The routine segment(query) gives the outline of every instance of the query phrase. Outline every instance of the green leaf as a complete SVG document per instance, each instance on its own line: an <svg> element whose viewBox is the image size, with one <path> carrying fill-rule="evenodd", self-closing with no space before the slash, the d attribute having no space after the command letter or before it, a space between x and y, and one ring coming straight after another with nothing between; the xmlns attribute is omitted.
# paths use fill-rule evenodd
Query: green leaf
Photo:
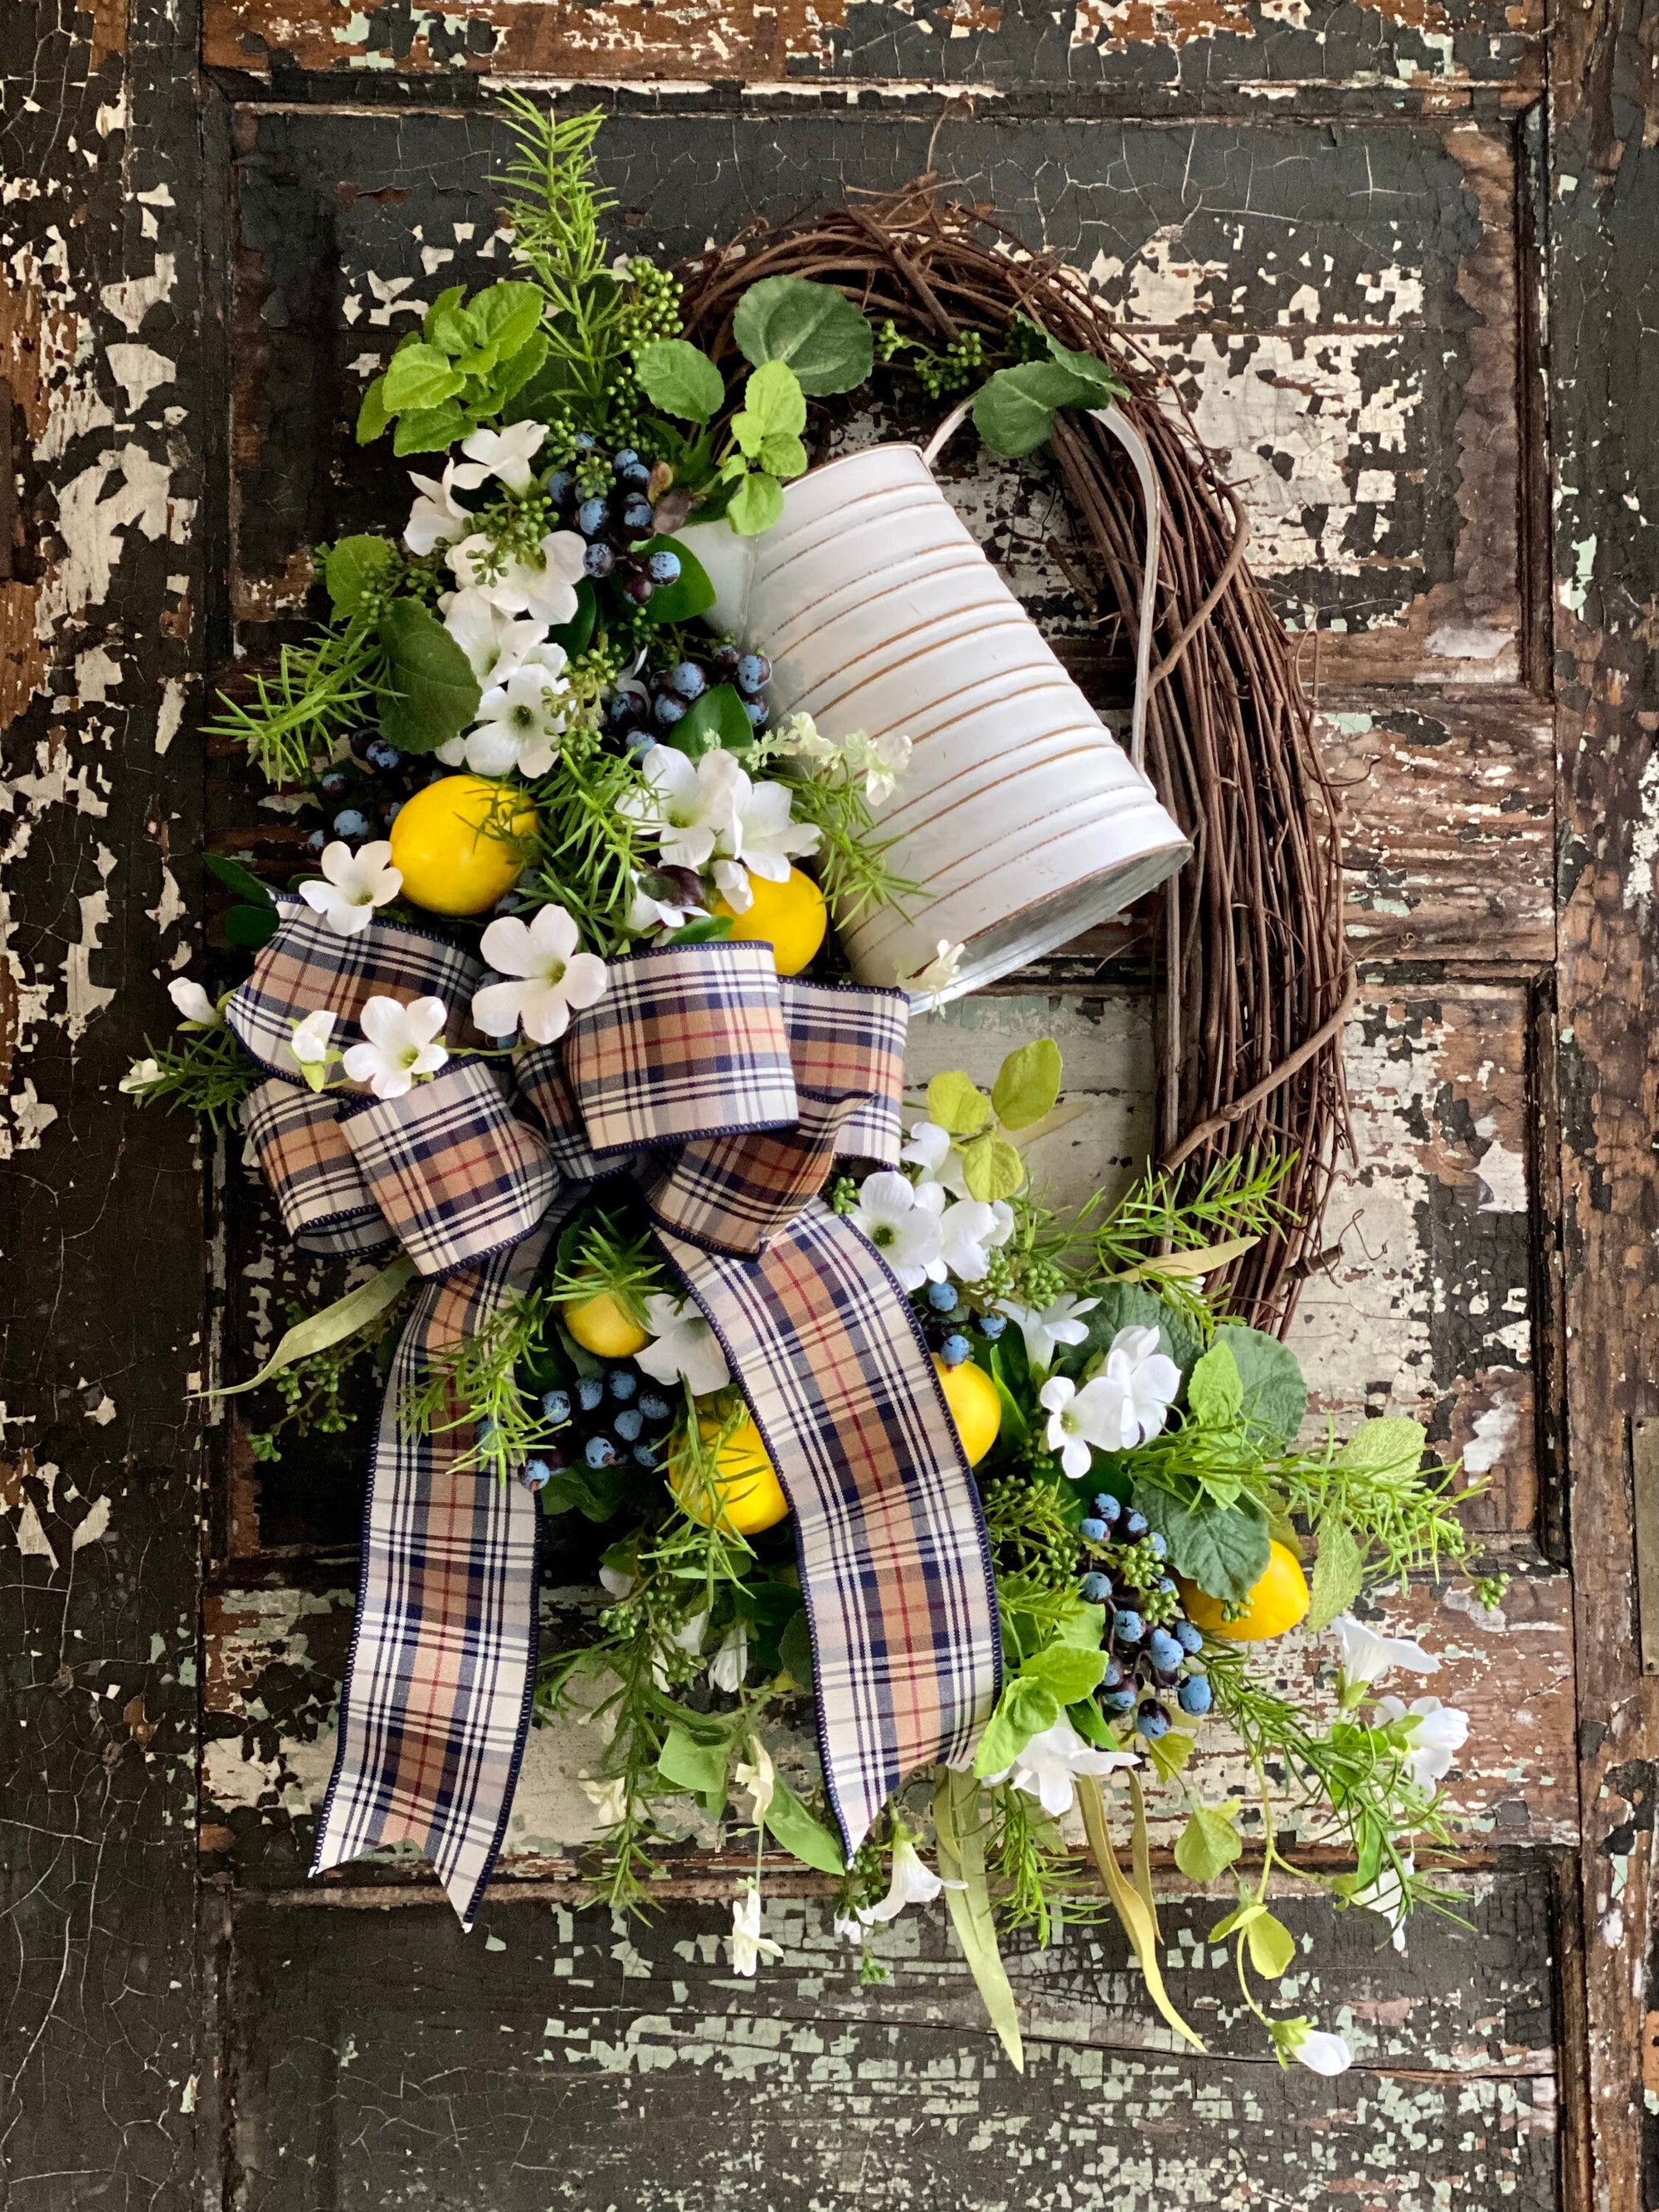
<svg viewBox="0 0 1659 2212"><path fill-rule="evenodd" d="M814 1675L812 1645L809 1618L804 1604L786 1626L779 1640L780 1664L805 1694L811 1692Z"/></svg>
<svg viewBox="0 0 1659 2212"><path fill-rule="evenodd" d="M777 1778L765 1819L765 1827L781 1846L806 1865L825 1874L840 1876L847 1871L843 1850L838 1838L813 1815L782 1780Z"/></svg>
<svg viewBox="0 0 1659 2212"><path fill-rule="evenodd" d="M1077 1702L1067 1708L1067 1717L1077 1732L1087 1742L1097 1749L1118 1748L1117 1740L1112 1734L1097 1704L1091 1697Z"/></svg>
<svg viewBox="0 0 1659 2212"><path fill-rule="evenodd" d="M1008 1386L1003 1371L1002 1346L999 1345L991 1348L988 1372L997 1390L1002 1417L998 1441L1017 1452L1030 1441L1030 1427L1026 1413Z"/></svg>
<svg viewBox="0 0 1659 2212"><path fill-rule="evenodd" d="M462 305L465 287L458 285L441 292L423 319L421 333L424 340L452 357L466 352L477 346L482 335L478 325Z"/></svg>
<svg viewBox="0 0 1659 2212"><path fill-rule="evenodd" d="M664 1779L674 1787L692 1793L710 1818L717 1818L726 1803L730 1746L724 1738L714 1743L700 1742L677 1723L669 1729L659 1757L658 1769Z"/></svg>
<svg viewBox="0 0 1659 2212"><path fill-rule="evenodd" d="M1188 1764L1196 1747L1196 1738L1183 1732L1172 1729L1161 1737L1148 1741L1146 1747L1154 1766L1162 1778L1166 1781L1173 1780Z"/></svg>
<svg viewBox="0 0 1659 2212"><path fill-rule="evenodd" d="M1033 1680L1049 1692L1060 1705L1068 1705L1091 1694L1100 1684L1108 1666L1103 1650L1090 1650L1070 1645L1054 1644L1034 1655L1021 1668L1022 1678Z"/></svg>
<svg viewBox="0 0 1659 2212"><path fill-rule="evenodd" d="M384 403L390 412L398 413L416 409L434 409L460 392L465 380L444 351L437 346L419 341L399 349L393 356L385 374Z"/></svg>
<svg viewBox="0 0 1659 2212"><path fill-rule="evenodd" d="M580 1461L556 1473L538 1494L542 1509L546 1515L555 1516L574 1510L596 1526L610 1521L623 1509L629 1486L611 1468L594 1470Z"/></svg>
<svg viewBox="0 0 1659 2212"><path fill-rule="evenodd" d="M729 937L735 925L735 917L728 915L700 919L688 923L658 941L664 946L720 941Z"/></svg>
<svg viewBox="0 0 1659 2212"><path fill-rule="evenodd" d="M1237 1427L1243 1407L1243 1389L1237 1364L1229 1346L1218 1341L1194 1365L1188 1382L1188 1402L1191 1415L1204 1426Z"/></svg>
<svg viewBox="0 0 1659 2212"><path fill-rule="evenodd" d="M538 285L509 280L495 284L475 295L466 312L481 333L480 344L493 349L496 360L507 360L526 347L541 327L544 297Z"/></svg>
<svg viewBox="0 0 1659 2212"><path fill-rule="evenodd" d="M732 422L735 436L738 422L745 419L763 437L799 435L805 427L806 411L803 389L794 372L781 361L769 360L752 372L745 383L744 410Z"/></svg>
<svg viewBox="0 0 1659 2212"><path fill-rule="evenodd" d="M1259 1504L1247 1497L1225 1510L1204 1503L1190 1504L1146 1483L1135 1486L1134 1504L1165 1537L1170 1567L1213 1597L1242 1603L1268 1565L1270 1541L1267 1516Z"/></svg>
<svg viewBox="0 0 1659 2212"><path fill-rule="evenodd" d="M1318 1527L1318 1550L1311 1581L1310 1601L1305 1626L1311 1632L1322 1632L1339 1615L1348 1612L1360 1594L1364 1578L1364 1561L1359 1547L1346 1523L1330 1513L1322 1517Z"/></svg>
<svg viewBox="0 0 1659 2212"><path fill-rule="evenodd" d="M268 902L257 906L241 905L232 908L225 917L225 935L228 943L241 950L258 951L270 943L281 926L281 917L275 907Z"/></svg>
<svg viewBox="0 0 1659 2212"><path fill-rule="evenodd" d="M384 538L366 533L343 538L331 547L325 563L325 579L335 613L349 617L356 611L365 588L393 557L394 548Z"/></svg>
<svg viewBox="0 0 1659 2212"><path fill-rule="evenodd" d="M544 368L550 349L550 340L545 331L538 330L528 342L499 364L477 410L480 416L501 413L511 399Z"/></svg>
<svg viewBox="0 0 1659 2212"><path fill-rule="evenodd" d="M744 709L741 695L731 685L717 684L704 691L672 729L667 741L673 747L696 758L714 749L739 750L752 742L754 728Z"/></svg>
<svg viewBox="0 0 1659 2212"><path fill-rule="evenodd" d="M744 536L757 536L775 526L784 513L783 490L775 477L763 472L747 473L734 491L726 512L732 530Z"/></svg>
<svg viewBox="0 0 1659 2212"><path fill-rule="evenodd" d="M979 1746L973 1771L981 1778L1006 1770L1032 1738L1053 1726L1060 1717L1061 1704L1048 1689L1023 1673L1006 1684Z"/></svg>
<svg viewBox="0 0 1659 2212"><path fill-rule="evenodd" d="M416 600L402 599L392 601L382 616L380 633L387 672L380 695L380 728L387 741L404 752L429 753L466 728L477 715L481 693L466 657L434 615Z"/></svg>
<svg viewBox="0 0 1659 2212"><path fill-rule="evenodd" d="M992 1090L991 1103L998 1119L1006 1129L1018 1130L1031 1126L1052 1111L1058 1097L1063 1070L1060 1051L1053 1038L1042 1038L1017 1048L1004 1060Z"/></svg>
<svg viewBox="0 0 1659 2212"><path fill-rule="evenodd" d="M297 1322L286 1332L259 1372L244 1382L194 1394L207 1399L241 1395L258 1387L283 1369L344 1340L386 1310L415 1275L414 1262L404 1254L399 1254L374 1277L324 1310Z"/></svg>
<svg viewBox="0 0 1659 2212"><path fill-rule="evenodd" d="M1191 1813L1173 1851L1178 1869L1191 1880L1205 1883L1216 1878L1240 1856L1243 1845L1235 1824L1241 1801L1232 1798L1214 1808L1200 1806Z"/></svg>
<svg viewBox="0 0 1659 2212"><path fill-rule="evenodd" d="M550 356L544 332L538 361L523 382L515 387L510 412L502 417L509 422L528 419L544 420L552 415L560 402L580 395L581 387L572 365L558 356Z"/></svg>
<svg viewBox="0 0 1659 2212"><path fill-rule="evenodd" d="M398 415L393 434L393 453L399 457L446 449L473 426L468 416L458 403L451 400L440 406L410 410Z"/></svg>
<svg viewBox="0 0 1659 2212"><path fill-rule="evenodd" d="M1242 1411L1244 1420L1280 1446L1290 1446L1306 1417L1307 1388L1296 1355L1279 1340L1254 1328L1231 1324L1218 1330L1215 1341L1229 1349L1237 1364L1243 1393Z"/></svg>
<svg viewBox="0 0 1659 2212"><path fill-rule="evenodd" d="M725 382L720 370L703 351L683 338L658 339L641 349L635 357L635 371L641 387L652 403L671 415L701 424L713 418L725 402Z"/></svg>
<svg viewBox="0 0 1659 2212"><path fill-rule="evenodd" d="M757 456L761 467L782 481L790 481L805 473L808 465L806 448L799 437L789 433L769 433L763 441Z"/></svg>
<svg viewBox="0 0 1659 2212"><path fill-rule="evenodd" d="M373 380L365 392L356 423L355 434L357 444L368 444L382 435L392 418L385 402L386 378L384 374Z"/></svg>
<svg viewBox="0 0 1659 2212"><path fill-rule="evenodd" d="M954 1138L970 1137L988 1127L992 1120L991 1102L966 1073L954 1069L935 1075L929 1083L927 1096L927 1118Z"/></svg>
<svg viewBox="0 0 1659 2212"><path fill-rule="evenodd" d="M1249 1920L1246 1929L1246 1945L1254 1970L1266 1979L1278 1980L1295 1960L1297 1948L1295 1937L1271 1912L1264 1910Z"/></svg>
<svg viewBox="0 0 1659 2212"><path fill-rule="evenodd" d="M1094 355L1066 348L1051 334L1046 336L1049 359L1097 395L1091 404L1103 406L1125 396L1127 389L1108 364Z"/></svg>
<svg viewBox="0 0 1659 2212"><path fill-rule="evenodd" d="M216 854L204 853L204 865L211 874L240 897L256 902L270 902L271 891L252 871L234 859Z"/></svg>
<svg viewBox="0 0 1659 2212"><path fill-rule="evenodd" d="M944 1766L938 1769L933 1808L939 1872L949 1886L945 1893L955 1934L975 1979L988 2017L1016 2070L1024 2071L1023 2047L1012 1991L1000 1953L987 1875L985 1850L988 1824L980 1787L971 1777Z"/></svg>
<svg viewBox="0 0 1659 2212"><path fill-rule="evenodd" d="M748 360L756 364L787 361L805 392L820 397L849 391L868 380L873 363L873 335L866 316L837 289L803 278L785 276L763 279L750 287L738 303L733 320L733 337Z"/></svg>
<svg viewBox="0 0 1659 2212"><path fill-rule="evenodd" d="M1099 404L1095 386L1053 361L1038 361L995 373L975 397L973 410L975 423L984 442L994 451L1011 458L1020 457L1039 449L1049 438L1054 410L1060 406Z"/></svg>
<svg viewBox="0 0 1659 2212"><path fill-rule="evenodd" d="M1024 1187L1026 1178L1025 1164L1017 1148L1000 1138L987 1134L971 1139L961 1148L963 1179L970 1197L986 1203L1012 1198Z"/></svg>
<svg viewBox="0 0 1659 2212"><path fill-rule="evenodd" d="M690 549L673 537L657 535L645 544L633 548L632 557L643 561L657 551L672 551L680 561L680 575L673 584L657 586L643 611L646 618L655 623L684 623L702 615L715 604L716 591L702 563Z"/></svg>
<svg viewBox="0 0 1659 2212"><path fill-rule="evenodd" d="M1048 1649L1057 1645L1093 1651L1100 1649L1104 1632L1105 1607L1101 1604L1086 1602L1078 1596L1073 1601L1055 1628Z"/></svg>
<svg viewBox="0 0 1659 2212"><path fill-rule="evenodd" d="M1395 1478L1418 1472L1425 1445L1425 1432L1419 1423L1402 1417L1384 1417L1366 1421L1336 1452L1336 1463L1346 1468Z"/></svg>

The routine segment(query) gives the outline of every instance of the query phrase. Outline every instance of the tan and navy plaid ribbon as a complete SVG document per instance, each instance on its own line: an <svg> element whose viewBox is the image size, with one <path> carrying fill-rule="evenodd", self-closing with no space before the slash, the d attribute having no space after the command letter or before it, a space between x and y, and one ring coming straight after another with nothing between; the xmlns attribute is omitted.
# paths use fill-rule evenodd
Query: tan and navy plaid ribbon
<svg viewBox="0 0 1659 2212"><path fill-rule="evenodd" d="M768 946L718 943L649 951L610 964L606 994L559 1042L501 1060L460 1058L398 1100L304 1087L287 1047L295 1020L327 1006L347 1042L370 995L443 1000L450 1044L473 1042L467 1009L482 973L477 960L448 941L381 922L342 940L304 908L284 902L282 927L227 1008L232 1028L272 1074L247 1102L245 1130L296 1243L317 1253L361 1255L400 1244L428 1281L398 1347L374 1452L356 1631L313 1872L398 1840L417 1844L470 1925L501 1844L528 1724L535 1665L538 1504L522 1486L458 1468L470 1437L410 1434L398 1421L398 1399L444 1353L533 1281L553 1226L601 1176L626 1170L640 1182L665 1252L720 1340L792 1502L812 1647L826 1789L850 1854L887 1799L916 1766L967 1758L1000 1689L1000 1632L978 1497L908 1299L878 1252L817 1195L837 1158L896 1161L907 1003L902 994L779 980Z"/></svg>

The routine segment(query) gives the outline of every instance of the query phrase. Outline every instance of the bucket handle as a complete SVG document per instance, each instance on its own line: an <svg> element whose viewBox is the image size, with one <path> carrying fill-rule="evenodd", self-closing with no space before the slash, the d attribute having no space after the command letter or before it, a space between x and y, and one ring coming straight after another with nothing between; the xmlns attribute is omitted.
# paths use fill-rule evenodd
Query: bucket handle
<svg viewBox="0 0 1659 2212"><path fill-rule="evenodd" d="M1136 769L1145 771L1145 730L1155 609L1162 499L1146 444L1115 404L1103 408L1084 410L1116 438L1127 453L1142 490L1146 526L1143 576L1139 613L1135 681L1132 713L1130 756ZM944 420L923 452L923 460L931 471L941 450L972 410L972 399L959 404Z"/></svg>

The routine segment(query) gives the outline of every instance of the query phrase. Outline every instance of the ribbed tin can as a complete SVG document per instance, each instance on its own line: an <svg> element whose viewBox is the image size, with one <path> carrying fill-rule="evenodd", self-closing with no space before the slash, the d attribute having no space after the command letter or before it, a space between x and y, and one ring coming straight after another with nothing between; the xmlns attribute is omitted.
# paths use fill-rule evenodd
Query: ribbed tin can
<svg viewBox="0 0 1659 2212"><path fill-rule="evenodd" d="M878 818L896 872L923 887L905 914L872 908L840 930L858 979L884 985L931 961L942 939L966 948L950 998L990 983L1115 915L1179 866L1190 848L1146 776L1110 735L944 495L919 447L889 443L830 461L786 487L783 519L759 538L741 540L721 522L686 532L720 594L710 617L770 658L773 716L806 712L826 736L908 734L914 746L909 770Z"/></svg>

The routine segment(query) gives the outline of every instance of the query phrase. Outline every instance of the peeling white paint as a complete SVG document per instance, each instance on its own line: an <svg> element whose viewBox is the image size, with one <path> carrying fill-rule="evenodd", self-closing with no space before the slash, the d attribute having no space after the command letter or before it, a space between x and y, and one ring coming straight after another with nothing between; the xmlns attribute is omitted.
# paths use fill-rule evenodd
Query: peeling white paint
<svg viewBox="0 0 1659 2212"><path fill-rule="evenodd" d="M72 1531L71 1549L76 1552L100 1540L108 1532L112 1510L110 1497L106 1492L96 1498L87 1514Z"/></svg>
<svg viewBox="0 0 1659 2212"><path fill-rule="evenodd" d="M105 354L115 379L123 387L129 412L135 415L143 410L154 391L175 380L175 365L150 346L137 343L116 343L108 347Z"/></svg>
<svg viewBox="0 0 1659 2212"><path fill-rule="evenodd" d="M100 288L100 298L105 308L136 336L151 309L170 299L175 286L177 270L176 256L169 253L157 253L151 273L148 276L126 278Z"/></svg>

